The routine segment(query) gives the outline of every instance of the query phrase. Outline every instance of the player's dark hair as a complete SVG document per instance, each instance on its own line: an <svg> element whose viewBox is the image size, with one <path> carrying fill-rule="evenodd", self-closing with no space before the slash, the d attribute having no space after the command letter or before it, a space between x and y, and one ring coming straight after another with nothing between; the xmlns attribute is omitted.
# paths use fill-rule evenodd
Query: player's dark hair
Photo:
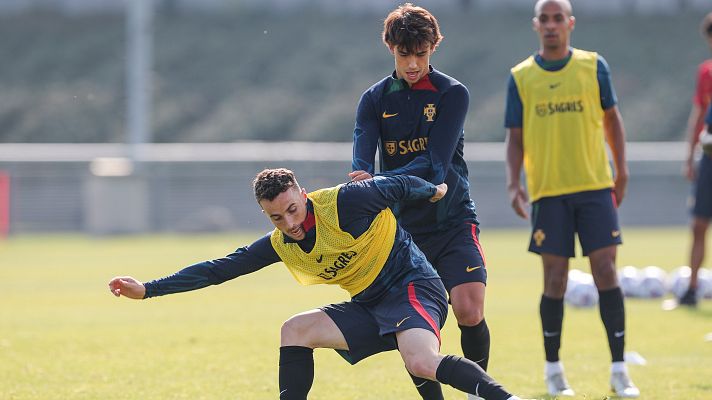
<svg viewBox="0 0 712 400"><path fill-rule="evenodd" d="M708 13L703 19L701 25L701 32L704 36L708 37L712 36L712 13Z"/></svg>
<svg viewBox="0 0 712 400"><path fill-rule="evenodd" d="M405 3L394 10L388 15L384 21L384 28L382 34L382 39L386 46L398 48L405 50L409 54L414 54L426 47L435 47L440 43L443 38L441 34L437 20L429 11L421 7L415 6L410 3Z"/></svg>
<svg viewBox="0 0 712 400"><path fill-rule="evenodd" d="M262 200L272 201L280 194L293 187L299 187L298 183L294 174L291 170L284 168L279 168L275 169L266 169L257 174L253 181L253 189L255 197L258 203Z"/></svg>

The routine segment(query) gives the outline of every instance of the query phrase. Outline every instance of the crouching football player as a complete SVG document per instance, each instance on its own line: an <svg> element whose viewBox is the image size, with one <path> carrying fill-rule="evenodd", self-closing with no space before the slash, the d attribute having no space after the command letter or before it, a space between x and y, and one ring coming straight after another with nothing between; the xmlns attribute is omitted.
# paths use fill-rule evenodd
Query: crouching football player
<svg viewBox="0 0 712 400"><path fill-rule="evenodd" d="M448 191L445 183L436 186L417 177L405 176L380 177L319 190L308 194L299 185L293 173L285 168L260 171L253 183L256 200L275 227L271 233L223 258L192 265L170 276L144 283L130 277L114 277L108 284L113 295L140 299L193 290L221 283L282 261L300 284L337 284L350 293L351 300L298 314L287 320L281 328L279 379L280 400L306 399L313 382L314 372L313 348L333 348L352 364L381 351L398 349L409 372L419 378L446 383L461 391L492 400L519 399L505 390L472 361L454 356L440 354L440 329L445 322L448 306L444 287L436 272L412 241L409 234L399 227L389 206L402 200L423 200L438 201Z"/></svg>

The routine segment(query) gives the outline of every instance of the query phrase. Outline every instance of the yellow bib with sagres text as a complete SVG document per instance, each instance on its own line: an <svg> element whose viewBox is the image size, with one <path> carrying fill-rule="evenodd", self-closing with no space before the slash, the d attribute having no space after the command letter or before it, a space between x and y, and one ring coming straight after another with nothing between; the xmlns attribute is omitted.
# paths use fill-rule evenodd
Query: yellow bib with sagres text
<svg viewBox="0 0 712 400"><path fill-rule="evenodd" d="M304 252L297 243L285 243L283 233L276 228L271 235L271 243L277 253L297 281L302 285L323 284L337 284L354 296L369 286L379 274L387 260L394 243L397 224L395 217L389 208L380 212L372 222L367 231L357 238L353 238L350 234L340 229L337 206L337 197L341 186L316 191L308 194L313 204L316 227L316 242L311 252Z"/></svg>
<svg viewBox="0 0 712 400"><path fill-rule="evenodd" d="M532 201L545 197L613 187L612 173L605 147L603 117L597 73L598 53L574 49L571 59L560 71L547 71L540 67L533 56L511 69L523 106L523 124L522 128L525 171L529 196Z"/></svg>

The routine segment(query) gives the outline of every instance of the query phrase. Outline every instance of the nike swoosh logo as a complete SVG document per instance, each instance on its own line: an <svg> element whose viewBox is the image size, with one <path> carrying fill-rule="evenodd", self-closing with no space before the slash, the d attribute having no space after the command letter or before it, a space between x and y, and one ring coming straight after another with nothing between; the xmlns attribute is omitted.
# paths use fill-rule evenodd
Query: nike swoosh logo
<svg viewBox="0 0 712 400"><path fill-rule="evenodd" d="M396 324L396 327L400 327L401 324L406 320L410 318L410 316L406 317L400 321Z"/></svg>
<svg viewBox="0 0 712 400"><path fill-rule="evenodd" d="M316 259L317 263L321 263L323 259L323 255L321 255L317 258Z"/></svg>
<svg viewBox="0 0 712 400"><path fill-rule="evenodd" d="M390 114L389 114L384 111L382 115L382 118L385 119L393 117L398 115L398 113Z"/></svg>
<svg viewBox="0 0 712 400"><path fill-rule="evenodd" d="M623 336L624 336L625 332L626 331L621 331L617 332L614 332L614 337L619 338Z"/></svg>
<svg viewBox="0 0 712 400"><path fill-rule="evenodd" d="M559 335L561 333L559 332L554 332L544 331L543 333L544 337L554 337Z"/></svg>
<svg viewBox="0 0 712 400"><path fill-rule="evenodd" d="M466 272L471 272L480 268L482 268L482 266L472 267L468 267L470 266L466 267Z"/></svg>
<svg viewBox="0 0 712 400"><path fill-rule="evenodd" d="M550 89L554 89L561 85L561 82L557 83L548 85Z"/></svg>

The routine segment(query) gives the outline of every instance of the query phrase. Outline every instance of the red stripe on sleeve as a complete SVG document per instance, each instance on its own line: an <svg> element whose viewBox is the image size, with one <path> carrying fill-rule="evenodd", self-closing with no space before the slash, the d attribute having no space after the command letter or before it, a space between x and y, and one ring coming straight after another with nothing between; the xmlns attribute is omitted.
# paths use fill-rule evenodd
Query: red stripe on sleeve
<svg viewBox="0 0 712 400"><path fill-rule="evenodd" d="M415 309L426 321L431 327L434 331L438 339L439 344L441 344L440 330L437 325L432 318L427 312L419 301L416 296L415 289L411 281L408 285L408 294L410 303Z"/></svg>

